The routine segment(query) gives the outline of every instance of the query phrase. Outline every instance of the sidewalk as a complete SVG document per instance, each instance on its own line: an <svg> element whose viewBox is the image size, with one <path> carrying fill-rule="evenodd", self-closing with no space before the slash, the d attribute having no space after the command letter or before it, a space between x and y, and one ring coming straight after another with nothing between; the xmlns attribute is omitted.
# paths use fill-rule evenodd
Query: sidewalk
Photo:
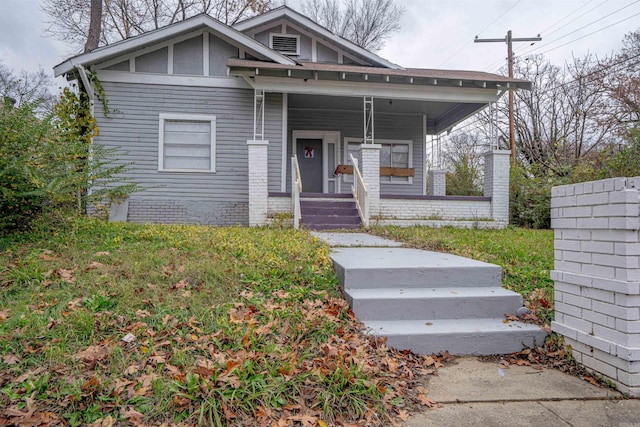
<svg viewBox="0 0 640 427"><path fill-rule="evenodd" d="M424 411L411 416L404 425L408 427L461 427L482 426L499 427L558 426L591 427L597 426L640 427L640 399L627 400L617 391L592 385L586 381L554 369L538 369L528 366L511 365L507 368L500 368L496 362L485 362L476 357L461 357L437 370L437 375L429 378L426 387L429 391L428 397L439 403L441 407ZM398 247L398 242L362 233L318 233L312 234L334 247Z"/></svg>
<svg viewBox="0 0 640 427"><path fill-rule="evenodd" d="M508 369L501 368L494 362L484 362L475 357L460 358L437 370L437 376L430 378L426 387L429 391L428 397L440 403L442 407L413 415L405 425L411 427L440 426L444 427L489 426L495 427L534 426L571 426L575 427L616 426L623 427L640 426L640 400L624 400L617 391L592 385L586 381L553 369L536 369L532 367L511 365Z"/></svg>

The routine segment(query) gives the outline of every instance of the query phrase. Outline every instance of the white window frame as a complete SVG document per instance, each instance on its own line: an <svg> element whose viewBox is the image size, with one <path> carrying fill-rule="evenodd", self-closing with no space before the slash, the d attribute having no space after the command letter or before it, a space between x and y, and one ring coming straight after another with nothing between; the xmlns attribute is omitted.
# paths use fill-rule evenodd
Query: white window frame
<svg viewBox="0 0 640 427"><path fill-rule="evenodd" d="M382 145L401 144L408 145L409 149L408 154L408 168L413 168L413 141L411 140L376 139L374 143ZM363 139L361 138L345 137L343 145L344 159L345 165L349 165L349 154L348 147L350 143L358 143L362 144ZM393 181L380 181L380 184L389 185L409 185L413 184L413 177L406 177L409 179L405 182ZM342 176L345 183L353 183L353 176L346 174Z"/></svg>
<svg viewBox="0 0 640 427"><path fill-rule="evenodd" d="M296 39L296 52L294 53L287 52L276 50L279 54L290 56L300 56L300 35L293 34L273 33L269 33L269 48L275 50L273 46L273 40L274 36L281 37L288 37Z"/></svg>
<svg viewBox="0 0 640 427"><path fill-rule="evenodd" d="M159 113L159 133L158 156L158 171L163 172L175 172L198 173L216 173L216 115L190 114ZM164 166L164 132L165 120L175 120L199 122L210 122L210 169L166 169Z"/></svg>

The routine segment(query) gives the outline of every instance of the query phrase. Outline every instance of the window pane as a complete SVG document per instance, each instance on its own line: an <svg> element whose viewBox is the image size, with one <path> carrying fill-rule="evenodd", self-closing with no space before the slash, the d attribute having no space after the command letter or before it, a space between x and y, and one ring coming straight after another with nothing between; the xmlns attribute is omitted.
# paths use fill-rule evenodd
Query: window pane
<svg viewBox="0 0 640 427"><path fill-rule="evenodd" d="M211 170L213 153L211 151L211 141L212 123L208 121L172 120L164 120L164 144L163 148L164 164L164 169L169 170Z"/></svg>
<svg viewBox="0 0 640 427"><path fill-rule="evenodd" d="M380 166L383 167L390 167L391 165L391 146L388 144L384 144L381 146L380 157Z"/></svg>

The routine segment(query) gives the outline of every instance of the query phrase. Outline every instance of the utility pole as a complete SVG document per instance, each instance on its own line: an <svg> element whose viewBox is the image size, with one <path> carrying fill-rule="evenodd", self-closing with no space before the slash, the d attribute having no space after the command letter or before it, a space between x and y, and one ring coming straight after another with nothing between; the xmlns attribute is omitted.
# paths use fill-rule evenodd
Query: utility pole
<svg viewBox="0 0 640 427"><path fill-rule="evenodd" d="M542 40L542 39L539 33L537 37L521 38L513 38L511 29L508 31L504 39L499 38L489 39L479 39L477 35L474 40L475 43L490 42L504 42L507 44L508 54L508 73L510 78L513 78L513 53L512 42L534 42ZM510 89L508 94L509 106L509 141L512 161L515 161L516 154L515 147L514 111L514 106L513 89Z"/></svg>

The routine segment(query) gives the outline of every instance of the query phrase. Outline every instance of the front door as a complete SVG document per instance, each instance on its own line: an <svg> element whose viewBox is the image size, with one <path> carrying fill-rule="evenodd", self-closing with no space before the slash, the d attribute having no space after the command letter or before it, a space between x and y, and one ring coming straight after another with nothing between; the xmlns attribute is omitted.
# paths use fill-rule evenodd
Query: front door
<svg viewBox="0 0 640 427"><path fill-rule="evenodd" d="M296 145L297 147L297 155L302 181L303 192L319 193L323 193L323 157L322 153L323 139L297 139Z"/></svg>

